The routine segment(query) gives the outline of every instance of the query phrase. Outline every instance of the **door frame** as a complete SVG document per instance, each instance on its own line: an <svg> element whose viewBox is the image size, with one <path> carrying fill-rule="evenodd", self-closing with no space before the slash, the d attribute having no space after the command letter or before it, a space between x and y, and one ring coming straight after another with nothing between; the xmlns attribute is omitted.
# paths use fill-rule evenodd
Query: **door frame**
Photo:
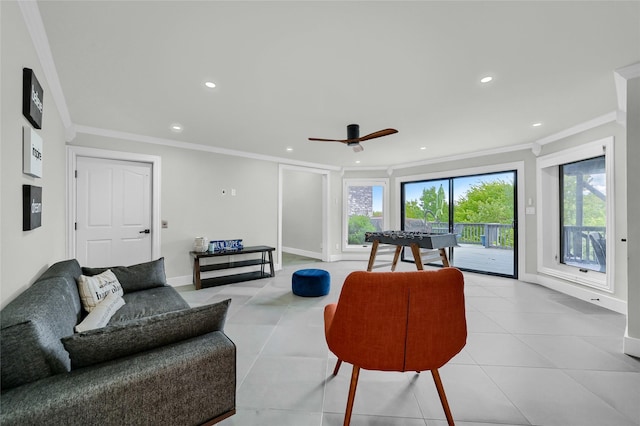
<svg viewBox="0 0 640 426"><path fill-rule="evenodd" d="M329 262L328 248L329 249L328 223L329 219L329 204L330 170L312 168L283 164L279 164L278 173L278 229L276 253L279 266L282 269L282 251L283 205L283 189L284 171L290 171L307 172L321 175L322 179L322 262Z"/></svg>
<svg viewBox="0 0 640 426"><path fill-rule="evenodd" d="M507 171L516 171L516 198L515 203L516 213L517 239L517 253L514 253L514 263L515 280L525 270L526 246L524 239L525 232L524 231L527 225L525 213L525 172L524 161L515 161L517 162L500 163L475 167L427 173L423 174L398 177L395 182L397 198L396 201L396 218L395 225L397 229L401 229L401 201L400 189L402 183L411 181L443 179L500 172ZM534 205L530 198L529 205Z"/></svg>
<svg viewBox="0 0 640 426"><path fill-rule="evenodd" d="M161 249L161 241L160 198L161 190L160 186L161 178L161 157L152 155L107 150L78 146L66 146L67 160L66 164L67 172L66 177L67 181L66 190L67 207L66 216L66 252L67 258L76 258L76 250L75 227L77 207L77 197L75 172L77 168L77 161L78 157L137 162L151 164L151 181L152 185L151 192L151 258L156 259L160 257Z"/></svg>

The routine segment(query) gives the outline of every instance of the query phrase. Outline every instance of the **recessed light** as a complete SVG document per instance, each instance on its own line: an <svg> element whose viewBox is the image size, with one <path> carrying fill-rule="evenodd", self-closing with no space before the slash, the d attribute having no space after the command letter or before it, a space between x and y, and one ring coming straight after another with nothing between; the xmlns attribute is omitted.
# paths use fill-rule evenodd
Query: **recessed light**
<svg viewBox="0 0 640 426"><path fill-rule="evenodd" d="M493 80L493 77L491 76L486 76L482 78L481 78L480 82L483 83L487 83Z"/></svg>
<svg viewBox="0 0 640 426"><path fill-rule="evenodd" d="M542 123L540 122L535 122L537 123L533 123L532 126L533 127L538 127L542 126Z"/></svg>
<svg viewBox="0 0 640 426"><path fill-rule="evenodd" d="M426 146L422 146L421 148L420 146L420 150L425 150L428 148Z"/></svg>
<svg viewBox="0 0 640 426"><path fill-rule="evenodd" d="M290 152L294 150L293 149L292 147L288 147L287 146L286 151Z"/></svg>
<svg viewBox="0 0 640 426"><path fill-rule="evenodd" d="M207 87L212 89L216 87L216 84L214 82L210 81L207 81L203 84Z"/></svg>
<svg viewBox="0 0 640 426"><path fill-rule="evenodd" d="M355 162L356 164L360 164L360 160L356 160Z"/></svg>
<svg viewBox="0 0 640 426"><path fill-rule="evenodd" d="M183 128L181 124L177 123L172 123L170 127L171 131L178 133L182 132Z"/></svg>

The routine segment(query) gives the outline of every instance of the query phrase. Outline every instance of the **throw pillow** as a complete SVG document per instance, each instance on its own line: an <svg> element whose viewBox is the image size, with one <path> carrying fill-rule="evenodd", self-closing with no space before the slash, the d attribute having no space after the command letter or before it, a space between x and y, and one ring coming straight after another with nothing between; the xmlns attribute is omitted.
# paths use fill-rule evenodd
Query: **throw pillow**
<svg viewBox="0 0 640 426"><path fill-rule="evenodd" d="M84 308L89 313L103 300L110 294L114 293L120 296L124 295L123 289L115 274L110 270L106 270L100 274L92 276L81 275L77 280L78 282L79 294Z"/></svg>
<svg viewBox="0 0 640 426"><path fill-rule="evenodd" d="M111 318L119 308L120 309L125 303L124 299L116 293L110 293L88 314L80 324L76 325L75 330L78 333L98 328L101 328L106 326Z"/></svg>
<svg viewBox="0 0 640 426"><path fill-rule="evenodd" d="M142 318L125 323L112 324L106 327L75 334L62 339L62 343L70 356L72 369L80 368L139 353L206 334L215 331L222 331L231 298L215 304L175 311Z"/></svg>
<svg viewBox="0 0 640 426"><path fill-rule="evenodd" d="M164 264L164 259L163 257L156 260L139 264L128 266L121 266L97 268L82 267L82 274L91 276L102 273L108 269L112 270L121 284L125 293L163 286L167 285Z"/></svg>

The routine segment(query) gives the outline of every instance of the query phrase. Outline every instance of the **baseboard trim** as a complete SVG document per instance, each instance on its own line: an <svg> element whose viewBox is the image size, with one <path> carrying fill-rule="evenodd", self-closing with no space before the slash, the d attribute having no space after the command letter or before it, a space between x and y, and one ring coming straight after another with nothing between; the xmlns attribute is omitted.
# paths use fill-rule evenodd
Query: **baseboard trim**
<svg viewBox="0 0 640 426"><path fill-rule="evenodd" d="M640 339L628 336L628 327L627 327L623 341L623 351L625 354L640 358Z"/></svg>
<svg viewBox="0 0 640 426"><path fill-rule="evenodd" d="M627 314L627 303L624 301L596 291L590 288L570 284L554 278L533 274L519 274L519 280L532 283L538 284L543 286L573 297L613 311L625 315Z"/></svg>
<svg viewBox="0 0 640 426"><path fill-rule="evenodd" d="M192 275L185 275L187 276L183 276L173 277L167 278L167 284L170 286L174 287L178 287L188 285L193 285L193 279Z"/></svg>
<svg viewBox="0 0 640 426"><path fill-rule="evenodd" d="M282 252L284 252L296 255L322 260L322 253L309 251L290 247L286 247L282 246Z"/></svg>

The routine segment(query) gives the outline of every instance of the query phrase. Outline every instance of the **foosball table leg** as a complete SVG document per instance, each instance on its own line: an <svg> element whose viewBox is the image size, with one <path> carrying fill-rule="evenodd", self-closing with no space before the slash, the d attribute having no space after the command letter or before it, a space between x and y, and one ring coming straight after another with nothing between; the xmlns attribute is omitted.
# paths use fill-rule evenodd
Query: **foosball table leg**
<svg viewBox="0 0 640 426"><path fill-rule="evenodd" d="M372 246L369 260L368 264L367 271L370 272L372 271L375 260L376 255L379 243L379 241L378 240L374 240L372 244Z"/></svg>
<svg viewBox="0 0 640 426"><path fill-rule="evenodd" d="M401 253L403 247L399 245L397 245L395 251L394 256L391 267L391 271L394 272Z"/></svg>
<svg viewBox="0 0 640 426"><path fill-rule="evenodd" d="M446 249L442 248L440 248L439 251L443 266L444 267L450 267L446 251Z"/></svg>
<svg viewBox="0 0 640 426"><path fill-rule="evenodd" d="M420 248L417 243L411 243L410 245L414 259L416 266L418 270L423 270L422 257L420 252Z"/></svg>

